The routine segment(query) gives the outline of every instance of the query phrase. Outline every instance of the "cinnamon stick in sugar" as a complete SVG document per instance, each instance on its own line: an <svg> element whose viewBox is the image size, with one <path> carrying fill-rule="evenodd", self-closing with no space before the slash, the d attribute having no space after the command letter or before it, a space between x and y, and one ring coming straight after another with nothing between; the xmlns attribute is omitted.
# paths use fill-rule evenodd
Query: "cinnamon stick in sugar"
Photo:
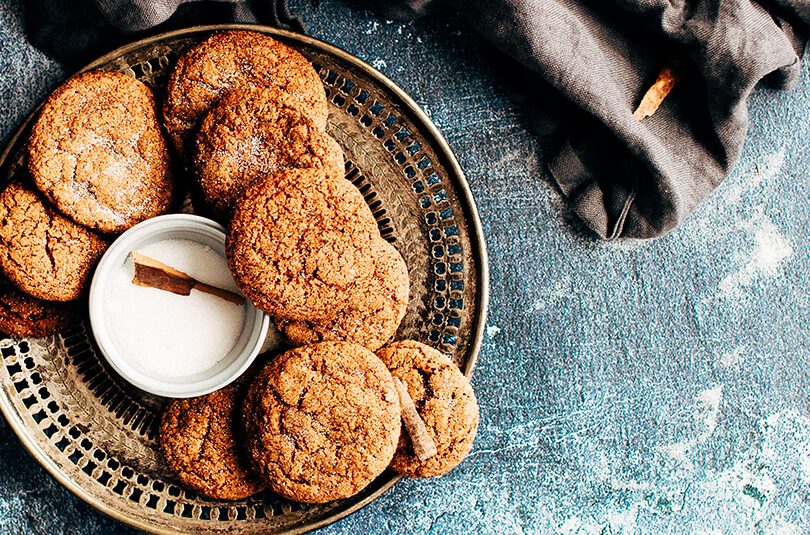
<svg viewBox="0 0 810 535"><path fill-rule="evenodd" d="M163 263L137 252L132 252L131 256L134 267L134 277L132 282L139 286L155 288L181 295L189 296L192 289L213 295L238 305L244 304L244 298L236 293L204 283L195 279L187 274Z"/></svg>

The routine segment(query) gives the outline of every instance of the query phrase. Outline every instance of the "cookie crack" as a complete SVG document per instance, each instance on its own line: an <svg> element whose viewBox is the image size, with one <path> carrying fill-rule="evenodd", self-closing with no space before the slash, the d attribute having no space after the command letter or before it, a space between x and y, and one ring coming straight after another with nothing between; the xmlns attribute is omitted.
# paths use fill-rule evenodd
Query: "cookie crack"
<svg viewBox="0 0 810 535"><path fill-rule="evenodd" d="M430 380L432 374L416 367L412 368L419 374L425 394L424 396L415 403L417 411L421 413L427 401L433 398L435 394L432 386Z"/></svg>
<svg viewBox="0 0 810 535"><path fill-rule="evenodd" d="M200 449L197 456L197 462L199 463L204 459L206 451L206 446L208 442L208 438L211 432L213 424L213 417L208 417L206 424L206 429L201 438L201 444Z"/></svg>
<svg viewBox="0 0 810 535"><path fill-rule="evenodd" d="M55 273L57 268L56 267L56 263L53 252L52 248L50 232L45 234L45 242L44 247L45 253L49 261L50 267L51 272Z"/></svg>

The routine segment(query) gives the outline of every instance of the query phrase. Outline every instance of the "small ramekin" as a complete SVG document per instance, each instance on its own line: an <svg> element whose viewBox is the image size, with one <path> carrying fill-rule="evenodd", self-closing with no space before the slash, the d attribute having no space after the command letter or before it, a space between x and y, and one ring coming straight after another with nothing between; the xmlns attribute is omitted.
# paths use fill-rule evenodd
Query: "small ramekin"
<svg viewBox="0 0 810 535"><path fill-rule="evenodd" d="M185 239L204 244L224 255L225 245L225 229L214 221L198 216L186 214L172 214L149 219L129 229L116 239L103 256L96 269L91 285L89 299L89 313L92 332L100 350L113 369L123 378L138 388L156 395L177 398L195 397L215 391L227 385L244 373L258 355L267 335L269 324L269 317L245 300L245 320L242 333L229 354L211 368L188 377L161 377L146 374L131 364L123 353L118 351L111 335L104 312L104 301L112 274L123 268L130 253L154 242L170 239Z"/></svg>

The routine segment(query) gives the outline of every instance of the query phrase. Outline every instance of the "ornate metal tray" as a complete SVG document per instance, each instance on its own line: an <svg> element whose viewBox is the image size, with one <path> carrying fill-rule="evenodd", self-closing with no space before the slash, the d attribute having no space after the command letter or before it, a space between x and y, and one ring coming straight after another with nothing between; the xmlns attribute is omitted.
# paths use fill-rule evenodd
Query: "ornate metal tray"
<svg viewBox="0 0 810 535"><path fill-rule="evenodd" d="M417 104L382 74L349 53L315 39L269 27L231 25L200 27L167 33L122 47L84 68L125 72L142 80L161 94L169 69L180 52L220 29L249 29L267 33L297 48L314 63L324 83L331 106L328 129L345 150L347 175L360 189L376 216L382 234L398 248L406 260L412 283L410 304L397 337L421 340L452 356L464 372L470 375L480 349L488 299L488 277L486 251L479 218L464 175L443 137ZM156 422L163 400L130 387L109 368L96 348L86 318L77 318L77 323L54 337L23 340L0 336L0 410L30 453L64 486L96 508L132 526L153 532L299 533L328 524L371 502L398 481L396 475L387 471L356 497L319 506L292 503L268 492L240 502L219 502L203 498L179 486L162 463L155 441ZM24 157L28 128L36 110L20 128L0 158L0 185L25 174Z"/></svg>

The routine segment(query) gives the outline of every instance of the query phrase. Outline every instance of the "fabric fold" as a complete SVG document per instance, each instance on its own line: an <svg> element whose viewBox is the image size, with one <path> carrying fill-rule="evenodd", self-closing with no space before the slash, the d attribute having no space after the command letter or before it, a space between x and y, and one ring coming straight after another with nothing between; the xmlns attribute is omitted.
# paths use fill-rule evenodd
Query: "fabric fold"
<svg viewBox="0 0 810 535"><path fill-rule="evenodd" d="M612 0L450 0L468 20L475 30L513 61L507 84L525 107L531 124L553 121L554 126L541 126L544 156L549 173L575 213L601 238L655 238L677 226L722 181L739 155L748 127L747 99L762 80L782 90L794 86L799 76L799 57L806 45L810 14L807 1L785 0L763 3L746 0ZM633 118L633 111L662 68L677 64L680 80L655 114L640 122ZM423 0L408 3L398 11L423 15L432 5ZM549 99L549 89L562 97Z"/></svg>

